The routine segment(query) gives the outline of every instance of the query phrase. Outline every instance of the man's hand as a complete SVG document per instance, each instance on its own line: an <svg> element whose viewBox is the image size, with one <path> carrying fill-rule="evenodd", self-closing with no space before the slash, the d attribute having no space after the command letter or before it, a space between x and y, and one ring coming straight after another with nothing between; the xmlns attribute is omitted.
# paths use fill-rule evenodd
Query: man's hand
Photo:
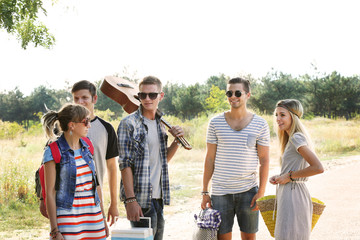
<svg viewBox="0 0 360 240"><path fill-rule="evenodd" d="M127 219L131 221L135 221L136 222L140 221L140 217L143 217L143 214L140 205L135 201L136 202L127 203L126 206Z"/></svg>
<svg viewBox="0 0 360 240"><path fill-rule="evenodd" d="M209 195L203 195L202 198L201 207L203 210L207 208L211 208L212 207L211 204L211 199Z"/></svg>
<svg viewBox="0 0 360 240"><path fill-rule="evenodd" d="M179 126L171 126L173 127L169 129L169 131L172 135L172 136L176 138L176 137L180 137L184 136L184 132L182 128Z"/></svg>
<svg viewBox="0 0 360 240"><path fill-rule="evenodd" d="M113 205L111 204L108 210L107 222L110 222L110 226L112 226L116 221L116 217L120 216L119 215L118 209L116 205Z"/></svg>
<svg viewBox="0 0 360 240"><path fill-rule="evenodd" d="M256 204L256 200L264 196L264 194L260 194L259 192L255 194L251 202L250 207L251 209L252 207L252 211L258 211L259 209L258 205Z"/></svg>

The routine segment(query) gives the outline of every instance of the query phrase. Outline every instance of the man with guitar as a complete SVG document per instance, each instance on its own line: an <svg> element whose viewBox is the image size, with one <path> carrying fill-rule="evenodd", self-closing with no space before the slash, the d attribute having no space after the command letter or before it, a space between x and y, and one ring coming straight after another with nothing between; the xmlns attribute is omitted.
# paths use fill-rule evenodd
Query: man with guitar
<svg viewBox="0 0 360 240"><path fill-rule="evenodd" d="M119 151L118 153L117 137L114 129L111 124L95 115L94 110L94 105L96 104L97 100L96 86L92 83L86 80L82 80L74 84L72 88L72 94L74 103L80 104L86 107L90 112L91 124L91 128L89 128L88 136L94 145L94 158L98 180L102 188L103 186L103 179L105 174L105 170L107 170L108 179L110 194L110 205L108 211L107 221L111 221L110 226L115 223L115 217L119 216L117 201L117 175L118 169L116 161Z"/></svg>
<svg viewBox="0 0 360 240"><path fill-rule="evenodd" d="M155 240L159 240L163 239L164 226L163 207L170 204L170 191L169 186L168 163L176 152L180 144L179 139L183 137L184 133L181 127L177 126L170 127L169 132L174 136L174 140L168 148L167 141L168 137L157 110L159 102L163 99L164 95L161 82L157 77L149 76L140 81L138 97L141 103L140 107L121 121L118 129L119 159L122 180L120 187L120 192L121 198L124 202L128 219L134 227L146 227L148 223L140 221L140 216L151 217L151 227L152 225Z"/></svg>

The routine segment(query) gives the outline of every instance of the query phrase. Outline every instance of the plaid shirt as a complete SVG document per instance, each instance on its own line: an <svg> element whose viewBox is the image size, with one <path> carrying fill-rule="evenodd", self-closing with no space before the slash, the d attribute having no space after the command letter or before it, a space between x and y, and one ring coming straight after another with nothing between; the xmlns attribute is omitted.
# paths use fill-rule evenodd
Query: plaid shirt
<svg viewBox="0 0 360 240"><path fill-rule="evenodd" d="M140 108L135 112L122 119L117 130L118 137L119 159L119 166L122 171L124 168L131 167L134 177L133 183L134 187L134 191L137 201L142 208L148 208L151 206L152 192L152 187L150 181L149 150L147 139L147 135L148 133L146 124L144 122L144 118L141 112L141 105ZM170 203L170 193L168 169L167 158L167 139L168 137L164 125L160 123L160 118L156 117L158 133L159 133L160 149L160 156L162 164L161 177L161 181L162 197L164 204L169 205ZM121 181L120 188L120 198L123 202L126 198L124 188L123 181Z"/></svg>

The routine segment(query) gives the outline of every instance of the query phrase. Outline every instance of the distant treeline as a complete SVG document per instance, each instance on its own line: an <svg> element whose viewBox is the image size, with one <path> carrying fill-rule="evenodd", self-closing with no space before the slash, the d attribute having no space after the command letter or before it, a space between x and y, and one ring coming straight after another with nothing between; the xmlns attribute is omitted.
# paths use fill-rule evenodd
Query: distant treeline
<svg viewBox="0 0 360 240"><path fill-rule="evenodd" d="M305 116L309 117L316 116L331 118L343 117L350 119L360 113L360 76L345 77L336 72L314 76L304 75L296 77L282 72L274 71L259 79L255 79L250 76L241 76L251 81L252 95L248 103L251 109L260 114L271 114L277 101L281 99L290 98L297 98L303 103L305 110ZM160 104L160 109L165 113L183 119L191 119L203 114L216 112L225 110L229 108L225 95L226 85L229 78L223 74L212 76L203 84L196 83L191 85L168 83L163 86L165 97ZM5 121L14 121L28 126L29 121L39 121L39 113L45 112L45 104L50 109L58 110L64 103L73 101L69 86L61 90L55 90L39 85L29 96L25 96L18 88L10 91L0 93L0 120ZM104 95L99 89L102 81L96 82L99 96L96 108L103 111L109 109L114 113L114 119L123 113L121 106Z"/></svg>

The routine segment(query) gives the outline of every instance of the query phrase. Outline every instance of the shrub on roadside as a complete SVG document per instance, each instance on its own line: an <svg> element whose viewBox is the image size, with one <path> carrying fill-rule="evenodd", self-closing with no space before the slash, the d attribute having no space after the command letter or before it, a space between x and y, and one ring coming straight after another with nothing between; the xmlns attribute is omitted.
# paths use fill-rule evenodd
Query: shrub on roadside
<svg viewBox="0 0 360 240"><path fill-rule="evenodd" d="M4 123L1 119L0 122L0 139L13 139L20 134L26 131L24 129L22 126L15 122L11 122L5 121Z"/></svg>

